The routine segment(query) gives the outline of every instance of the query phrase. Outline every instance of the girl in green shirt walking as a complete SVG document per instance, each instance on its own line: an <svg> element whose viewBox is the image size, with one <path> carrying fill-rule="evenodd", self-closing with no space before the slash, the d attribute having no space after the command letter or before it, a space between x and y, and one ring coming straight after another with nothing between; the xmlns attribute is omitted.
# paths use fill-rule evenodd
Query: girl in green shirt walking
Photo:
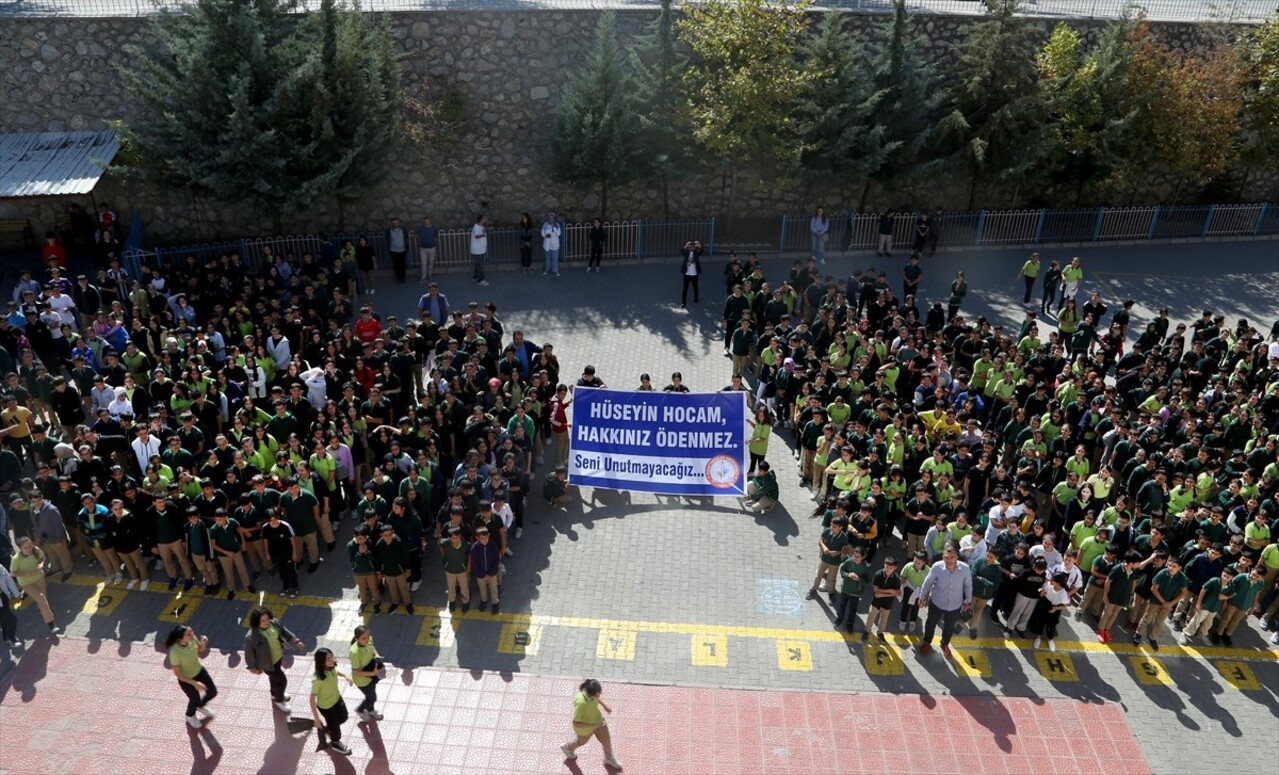
<svg viewBox="0 0 1279 775"><path fill-rule="evenodd" d="M330 748L340 754L350 756L351 750L341 740L341 724L347 720L348 714L337 680L339 676L351 683L351 679L336 670L336 657L330 649L320 647L315 654L315 674L313 678L310 699L310 705L314 722L322 747L327 736Z"/></svg>
<svg viewBox="0 0 1279 775"><path fill-rule="evenodd" d="M176 625L166 637L165 643L171 668L188 700L185 717L188 725L197 729L204 725L196 716L197 711L208 720L212 720L214 715L207 707L208 703L217 696L218 691L210 675L201 663L200 654L208 651L208 636L197 636L192 627L185 625Z"/></svg>
<svg viewBox="0 0 1279 775"><path fill-rule="evenodd" d="M619 772L623 769L621 763L614 757L609 729L600 710L612 714L612 709L601 700L602 688L601 683L595 679L586 679L579 687L579 691L575 697L572 723L576 738L561 747L566 759L571 761L577 758L576 749L587 744L592 736L598 738L604 750L606 765Z"/></svg>

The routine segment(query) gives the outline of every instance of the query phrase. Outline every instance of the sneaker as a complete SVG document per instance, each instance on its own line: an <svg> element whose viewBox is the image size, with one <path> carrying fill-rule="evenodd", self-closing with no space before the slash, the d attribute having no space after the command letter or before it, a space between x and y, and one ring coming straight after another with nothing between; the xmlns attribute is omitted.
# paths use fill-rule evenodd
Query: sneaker
<svg viewBox="0 0 1279 775"><path fill-rule="evenodd" d="M978 636L975 627L970 627L969 631L970 639L972 640L976 640Z"/></svg>
<svg viewBox="0 0 1279 775"><path fill-rule="evenodd" d="M392 603L388 609L387 614L393 614L397 611L399 607L399 603Z"/></svg>
<svg viewBox="0 0 1279 775"><path fill-rule="evenodd" d="M449 601L448 606L448 610L451 612L455 611L457 606L457 600L452 600L454 601Z"/></svg>
<svg viewBox="0 0 1279 775"><path fill-rule="evenodd" d="M1036 650L1040 648L1041 644L1041 637L1036 637L1033 642L1032 648Z"/></svg>
<svg viewBox="0 0 1279 775"><path fill-rule="evenodd" d="M315 562L309 564L307 573L313 574L318 570L319 562Z"/></svg>
<svg viewBox="0 0 1279 775"><path fill-rule="evenodd" d="M195 716L193 715L191 716L186 716L186 723L191 727L197 729L201 728L203 726L202 722Z"/></svg>
<svg viewBox="0 0 1279 775"><path fill-rule="evenodd" d="M1186 646L1190 646L1196 642L1196 638L1192 634L1183 632L1183 634L1180 640L1181 645Z"/></svg>
<svg viewBox="0 0 1279 775"><path fill-rule="evenodd" d="M361 603L357 609L357 615L363 615L368 607L368 603Z"/></svg>
<svg viewBox="0 0 1279 775"><path fill-rule="evenodd" d="M147 591L149 587L149 580L142 580L139 586L140 591Z"/></svg>
<svg viewBox="0 0 1279 775"><path fill-rule="evenodd" d="M206 707L202 706L197 708L197 713L203 715L206 719L211 720L215 718L215 714Z"/></svg>
<svg viewBox="0 0 1279 775"><path fill-rule="evenodd" d="M1103 644L1110 644L1110 638L1109 631L1105 630L1100 630L1097 634L1099 642Z"/></svg>
<svg viewBox="0 0 1279 775"><path fill-rule="evenodd" d="M1051 639L1048 642L1048 650L1051 652L1056 652L1056 647L1055 640Z"/></svg>
<svg viewBox="0 0 1279 775"><path fill-rule="evenodd" d="M469 612L470 605L469 602L463 602L461 605L461 611L464 615Z"/></svg>
<svg viewBox="0 0 1279 775"><path fill-rule="evenodd" d="M1151 648L1155 651L1159 651L1159 645L1156 639L1151 638L1150 641Z"/></svg>
<svg viewBox="0 0 1279 775"><path fill-rule="evenodd" d="M138 582L136 579L130 579L126 586L126 590L133 590L137 586Z"/></svg>
<svg viewBox="0 0 1279 775"><path fill-rule="evenodd" d="M123 583L123 577L121 573L117 572L111 578L110 583L117 585Z"/></svg>
<svg viewBox="0 0 1279 775"><path fill-rule="evenodd" d="M561 746L561 749L565 756L566 760L576 760L577 755L571 747L573 743L567 743Z"/></svg>
<svg viewBox="0 0 1279 775"><path fill-rule="evenodd" d="M291 707L288 702L275 702L273 703L276 709L286 714L291 713Z"/></svg>
<svg viewBox="0 0 1279 775"><path fill-rule="evenodd" d="M1269 640L1269 643L1279 645L1279 632L1273 634Z"/></svg>
<svg viewBox="0 0 1279 775"><path fill-rule="evenodd" d="M1210 632L1209 637L1209 642L1214 645L1218 645L1221 641L1221 636L1214 632Z"/></svg>
<svg viewBox="0 0 1279 775"><path fill-rule="evenodd" d="M495 602L491 608L491 614L496 615L499 613L499 603Z"/></svg>
<svg viewBox="0 0 1279 775"><path fill-rule="evenodd" d="M1221 638L1222 642L1228 647L1233 647L1233 641L1231 635L1222 635Z"/></svg>
<svg viewBox="0 0 1279 775"><path fill-rule="evenodd" d="M487 601L478 602L477 611L483 613L486 609L488 604Z"/></svg>
<svg viewBox="0 0 1279 775"><path fill-rule="evenodd" d="M350 756L352 752L350 748L340 741L334 741L329 744L331 749L342 755Z"/></svg>
<svg viewBox="0 0 1279 775"><path fill-rule="evenodd" d="M950 660L954 657L949 646L942 646L941 650L945 659Z"/></svg>
<svg viewBox="0 0 1279 775"><path fill-rule="evenodd" d="M375 604L372 609L373 615L380 615L382 612L380 604Z"/></svg>
<svg viewBox="0 0 1279 775"><path fill-rule="evenodd" d="M62 635L63 631L56 623L51 622L47 625L52 635Z"/></svg>
<svg viewBox="0 0 1279 775"><path fill-rule="evenodd" d="M413 582L409 585L410 592L414 592L418 591L421 585L421 581L417 581Z"/></svg>
<svg viewBox="0 0 1279 775"><path fill-rule="evenodd" d="M289 599L296 599L298 596L298 591L295 589L290 589L287 594Z"/></svg>
<svg viewBox="0 0 1279 775"><path fill-rule="evenodd" d="M186 579L183 583L183 591L185 592L190 591L194 583L194 579Z"/></svg>
<svg viewBox="0 0 1279 775"><path fill-rule="evenodd" d="M605 765L621 772L623 768L619 761L614 756L609 756L604 759Z"/></svg>
<svg viewBox="0 0 1279 775"><path fill-rule="evenodd" d="M366 711L357 711L357 715L361 720L366 722L371 720L370 714Z"/></svg>
<svg viewBox="0 0 1279 775"><path fill-rule="evenodd" d="M384 719L383 714L374 710L375 711L369 711L367 712L369 716L372 720L377 720L379 721Z"/></svg>
<svg viewBox="0 0 1279 775"><path fill-rule="evenodd" d="M214 584L212 585L206 585L204 592L205 596L212 596L216 595L220 592L221 586L220 584Z"/></svg>
<svg viewBox="0 0 1279 775"><path fill-rule="evenodd" d="M868 642L870 637L870 632L863 632L861 640L864 643ZM850 630L850 634L852 634Z"/></svg>
<svg viewBox="0 0 1279 775"><path fill-rule="evenodd" d="M227 599L230 600L234 600L235 596L235 591L233 590L228 590L227 593Z"/></svg>
<svg viewBox="0 0 1279 775"><path fill-rule="evenodd" d="M513 557L515 556L512 550L508 547L505 551L504 555L507 557Z"/></svg>
<svg viewBox="0 0 1279 775"><path fill-rule="evenodd" d="M1141 640L1141 636L1137 633L1133 633L1132 638L1132 643L1135 645L1139 645Z"/></svg>
<svg viewBox="0 0 1279 775"><path fill-rule="evenodd" d="M919 656L927 656L932 653L932 649L931 645L927 644L920 644L917 649Z"/></svg>
<svg viewBox="0 0 1279 775"><path fill-rule="evenodd" d="M516 527L514 531L514 538L519 539L522 535L522 528Z"/></svg>
<svg viewBox="0 0 1279 775"><path fill-rule="evenodd" d="M409 615L414 615L415 611L413 604L410 603L405 606L406 613Z"/></svg>
<svg viewBox="0 0 1279 775"><path fill-rule="evenodd" d="M811 600L818 600L818 591L814 588L810 588L806 596L806 599Z"/></svg>
<svg viewBox="0 0 1279 775"><path fill-rule="evenodd" d="M880 643L886 643L886 638L885 633L881 632L877 634L877 638Z"/></svg>
<svg viewBox="0 0 1279 775"><path fill-rule="evenodd" d="M481 280L478 284L483 287L487 287L491 284L486 280Z"/></svg>
<svg viewBox="0 0 1279 775"><path fill-rule="evenodd" d="M61 575L61 581L66 582L70 579L72 575L72 571L67 571Z"/></svg>
<svg viewBox="0 0 1279 775"><path fill-rule="evenodd" d="M256 595L257 591L254 585L250 584L247 588L248 593Z"/></svg>

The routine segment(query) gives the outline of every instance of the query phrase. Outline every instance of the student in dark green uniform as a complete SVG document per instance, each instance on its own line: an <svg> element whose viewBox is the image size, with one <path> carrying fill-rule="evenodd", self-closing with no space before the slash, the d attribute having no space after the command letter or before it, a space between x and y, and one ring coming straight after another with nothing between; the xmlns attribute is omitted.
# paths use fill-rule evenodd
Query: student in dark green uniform
<svg viewBox="0 0 1279 775"><path fill-rule="evenodd" d="M1130 549L1124 556L1122 563L1118 563L1110 570L1103 592L1105 603L1098 629L1098 637L1101 643L1106 644L1111 642L1110 629L1120 613L1127 608L1132 598L1134 579L1141 574L1137 569L1142 561L1140 554L1135 550Z"/></svg>
<svg viewBox="0 0 1279 775"><path fill-rule="evenodd" d="M839 566L839 599L835 625L837 629L841 627L849 634L854 633L859 602L872 573L870 566L865 561L865 550L859 546L851 549L851 556ZM869 640L869 630L864 630L862 640Z"/></svg>
<svg viewBox="0 0 1279 775"><path fill-rule="evenodd" d="M369 542L370 532L367 525L361 524L355 528L353 537L347 546L347 552L357 586L360 603L357 613L362 615L372 602L374 615L381 613L380 600L380 587L377 569L378 564Z"/></svg>

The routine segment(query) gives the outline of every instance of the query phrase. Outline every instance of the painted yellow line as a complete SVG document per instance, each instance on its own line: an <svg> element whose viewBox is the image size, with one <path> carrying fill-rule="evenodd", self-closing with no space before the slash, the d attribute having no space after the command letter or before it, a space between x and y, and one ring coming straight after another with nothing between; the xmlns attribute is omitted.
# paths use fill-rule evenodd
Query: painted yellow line
<svg viewBox="0 0 1279 775"><path fill-rule="evenodd" d="M455 623L471 619L478 621L497 622L512 628L511 632L550 627L680 635L715 638L731 637L788 641L831 642L860 644L860 635L849 636L837 631L739 625L722 625L644 621L626 621L600 618L504 612L496 616L487 613L448 611L446 607L416 606L416 615ZM1208 646L1182 646L1171 638L1157 653L1145 645L1057 640L1056 645L1059 652L1156 657L1184 657L1204 659L1228 659L1258 662L1279 661L1279 651L1269 648L1258 650ZM346 604L353 608L359 604L353 600L337 600L315 596L303 596L293 599L260 592L256 600L271 607L302 606L325 608ZM983 649L1030 650L1030 641L1017 641L1002 637L982 637L972 640L965 634L955 639L954 647L964 649ZM918 637L899 634L888 635L889 642L901 648L909 648L920 641ZM73 576L68 584L96 587L102 584L101 578ZM134 590L132 594L170 595L164 585L154 585L146 593ZM186 593L192 597L203 598L195 593Z"/></svg>

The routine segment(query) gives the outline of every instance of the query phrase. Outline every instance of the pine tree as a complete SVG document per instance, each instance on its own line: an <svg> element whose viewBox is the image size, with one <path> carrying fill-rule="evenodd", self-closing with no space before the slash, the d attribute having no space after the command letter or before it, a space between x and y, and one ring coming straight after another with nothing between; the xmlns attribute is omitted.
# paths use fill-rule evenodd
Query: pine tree
<svg viewBox="0 0 1279 775"><path fill-rule="evenodd" d="M319 12L296 18L294 0L198 0L176 12L158 13L143 44L132 47L137 69L121 71L127 85L144 105L143 119L127 128L128 139L143 170L163 184L217 200L248 204L269 215L279 230L283 217L338 198L339 204L382 176L386 148L398 134L398 68L389 31L358 10L326 0Z"/></svg>
<svg viewBox="0 0 1279 775"><path fill-rule="evenodd" d="M946 98L948 113L941 122L939 139L943 152L970 177L968 208L974 207L980 185L987 180L994 180L1017 187L1026 182L1043 156L1041 101L1035 64L1034 32L1017 12L1020 0L986 0L990 18L972 26L963 42L958 45L959 57Z"/></svg>
<svg viewBox="0 0 1279 775"><path fill-rule="evenodd" d="M607 11L597 23L594 45L584 69L572 78L558 106L551 146L552 174L557 182L598 187L600 194L600 218L606 218L609 190L634 178L640 156L639 125L633 102L633 83L627 72L623 69L614 15Z"/></svg>
<svg viewBox="0 0 1279 775"><path fill-rule="evenodd" d="M874 91L862 134L866 143L862 151L871 162L867 165L870 171L858 208L865 208L872 183L878 183L882 189L892 190L905 182L919 180L939 168L939 160L927 153L935 141L943 95L937 70L924 57L919 46L913 43L904 0L895 0L893 17L884 24L883 39L869 50L868 66Z"/></svg>
<svg viewBox="0 0 1279 775"><path fill-rule="evenodd" d="M828 11L816 33L806 37L800 48L800 56L808 76L802 85L794 110L795 131L799 146L798 170L805 178L821 181L863 179L882 163L882 158L874 155L877 145L873 138L866 137L864 123L870 109L871 86L864 76L865 57L860 40L845 29L843 14Z"/></svg>
<svg viewBox="0 0 1279 775"><path fill-rule="evenodd" d="M661 189L665 217L670 217L669 188L670 180L693 166L684 139L687 128L686 106L679 93L681 75L688 60L677 48L672 0L661 0L661 10L644 36L636 43L630 62L635 81L635 104L640 127L640 174L658 183Z"/></svg>

